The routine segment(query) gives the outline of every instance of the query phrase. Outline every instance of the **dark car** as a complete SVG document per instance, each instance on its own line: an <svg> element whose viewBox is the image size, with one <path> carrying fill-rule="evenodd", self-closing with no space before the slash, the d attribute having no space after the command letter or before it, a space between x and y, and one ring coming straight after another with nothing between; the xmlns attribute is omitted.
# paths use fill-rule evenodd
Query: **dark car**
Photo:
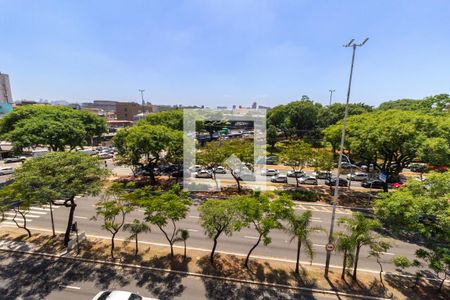
<svg viewBox="0 0 450 300"><path fill-rule="evenodd" d="M332 179L325 180L325 184L329 186L335 186L336 184L336 178L330 178ZM340 178L339 179L338 185L342 187L344 187L348 186L348 181L346 179Z"/></svg>
<svg viewBox="0 0 450 300"><path fill-rule="evenodd" d="M369 188L382 189L384 186L384 182L380 180L366 180L361 183L361 186L365 188Z"/></svg>

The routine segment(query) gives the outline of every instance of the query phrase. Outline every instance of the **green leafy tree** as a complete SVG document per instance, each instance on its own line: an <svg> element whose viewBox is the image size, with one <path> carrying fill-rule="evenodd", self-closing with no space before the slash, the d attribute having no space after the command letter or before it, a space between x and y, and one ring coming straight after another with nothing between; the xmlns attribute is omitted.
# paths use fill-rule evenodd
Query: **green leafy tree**
<svg viewBox="0 0 450 300"><path fill-rule="evenodd" d="M141 202L145 210L145 220L158 227L161 231L168 242L170 247L172 258L174 254L172 245L176 242L177 222L185 218L189 210L191 202L187 197L187 194L180 189L179 186L174 186L169 192L158 192L155 194L147 196L149 198ZM171 224L167 229L169 223Z"/></svg>
<svg viewBox="0 0 450 300"><path fill-rule="evenodd" d="M367 218L361 213L357 212L351 217L342 217L338 220L338 224L346 227L351 239L355 246L354 262L353 267L353 272L352 276L353 280L357 280L357 271L359 259L360 251L362 246L369 246L375 244L379 239L377 235L372 231L375 229L380 227L380 223L374 219Z"/></svg>
<svg viewBox="0 0 450 300"><path fill-rule="evenodd" d="M345 110L345 104L341 103L334 103L330 106L327 106L322 108L319 114L319 120L320 128L325 128L336 123L344 118ZM374 109L372 107L363 103L357 103L353 104L348 104L348 116L359 115L365 113L370 112Z"/></svg>
<svg viewBox="0 0 450 300"><path fill-rule="evenodd" d="M14 175L14 184L10 187L20 194L21 198L26 199L31 203L38 203L47 204L51 202L56 206L64 206L70 209L68 217L68 222L65 234L64 241L65 246L67 246L70 238L70 232L76 206L75 197L78 195L97 195L101 190L103 181L109 173L106 169L100 166L98 159L79 152L54 152L25 161L21 167L17 169Z"/></svg>
<svg viewBox="0 0 450 300"><path fill-rule="evenodd" d="M344 279L346 273L347 267L351 267L353 263L353 253L355 245L354 246L354 241L351 236L350 234L343 232L339 232L335 234L336 246L337 251L342 252L343 254L343 261L342 268L341 279Z"/></svg>
<svg viewBox="0 0 450 300"><path fill-rule="evenodd" d="M130 232L131 234L128 239L130 240L134 240L135 242L135 257L137 257L138 253L138 245L139 243L138 238L139 234L145 233L151 231L151 227L144 222L134 218L133 222L124 224L123 229L126 231Z"/></svg>
<svg viewBox="0 0 450 300"><path fill-rule="evenodd" d="M286 165L290 166L295 173L297 188L299 185L298 180L298 173L294 171L302 171L305 166L310 162L313 156L313 151L311 146L303 141L299 140L300 141L293 141L286 144L282 147L282 150L279 156L280 160Z"/></svg>
<svg viewBox="0 0 450 300"><path fill-rule="evenodd" d="M437 277L439 278L440 274L444 274L439 285L439 291L442 291L445 281L450 274L450 250L448 246L446 247L436 247L432 250L418 249L416 252L416 256L421 259L427 262L429 268L434 271Z"/></svg>
<svg viewBox="0 0 450 300"><path fill-rule="evenodd" d="M183 131L183 109L174 109L176 110L171 110L153 113L146 115L145 119L141 120L139 125L147 125L145 124L154 125L159 125L164 126L170 129L179 131Z"/></svg>
<svg viewBox="0 0 450 300"><path fill-rule="evenodd" d="M204 147L198 150L196 157L197 161L202 165L212 170L212 174L217 188L218 184L216 174L216 168L222 165L227 157L228 152L224 151L223 142L219 141L212 141L207 143Z"/></svg>
<svg viewBox="0 0 450 300"><path fill-rule="evenodd" d="M131 204L128 200L124 193L125 193L122 184L113 184L106 192L103 199L96 204L96 215L92 219L96 220L100 216L103 220L102 229L106 230L111 233L111 258L115 259L114 255L115 243L115 238L118 232L121 230L125 223L125 218L127 214L131 212L133 208Z"/></svg>
<svg viewBox="0 0 450 300"><path fill-rule="evenodd" d="M228 168L232 176L236 182L238 188L238 192L241 192L240 175L245 171L244 167L248 169L249 171L253 171L254 154L253 145L252 141L244 140L231 139L229 140L220 141L220 145L223 155L226 159L224 162L224 166ZM242 163L238 164L232 163L227 158L233 157L239 159Z"/></svg>
<svg viewBox="0 0 450 300"><path fill-rule="evenodd" d="M183 256L185 260L187 256L186 251L186 243L190 236L189 233L189 231L185 229L178 229L177 232L177 236L176 241L183 241L184 247L184 254Z"/></svg>
<svg viewBox="0 0 450 300"><path fill-rule="evenodd" d="M418 238L424 242L427 247L432 248L437 244L450 245L450 204L448 200L450 197L450 173L430 173L423 182L411 180L402 188L393 192L380 194L374 204L375 212L378 217L392 233L405 237L412 238Z"/></svg>
<svg viewBox="0 0 450 300"><path fill-rule="evenodd" d="M404 256L395 256L392 260L395 266L399 268L403 271L406 268L412 267L416 267L417 268L422 266L422 264L417 259L411 260ZM419 272L415 272L414 281L414 285L410 288L414 288L413 289L417 287L423 275L418 271Z"/></svg>
<svg viewBox="0 0 450 300"><path fill-rule="evenodd" d="M237 209L241 219L242 226L253 226L258 234L258 238L256 242L249 251L244 264L247 269L248 267L249 260L252 253L260 243L262 239L265 246L269 245L271 241L269 234L272 229L280 229L283 227L280 221L288 219L293 214L293 202L285 197L276 198L272 202L267 194L256 193L254 196L242 196L234 198L237 203Z"/></svg>
<svg viewBox="0 0 450 300"><path fill-rule="evenodd" d="M388 241L380 238L380 239L369 245L370 246L369 257L373 257L376 258L377 264L378 264L380 268L379 277L380 282L385 290L385 286L383 280L383 266L381 260L382 255L389 250L392 246Z"/></svg>
<svg viewBox="0 0 450 300"><path fill-rule="evenodd" d="M436 166L445 166L450 164L450 146L448 141L444 138L439 137L437 138L430 138L425 140L421 146L418 151L418 157L424 162Z"/></svg>
<svg viewBox="0 0 450 300"><path fill-rule="evenodd" d="M18 108L4 116L0 122L0 136L5 139L12 142L15 152L21 152L24 147L33 147L44 146L48 147L53 151L65 151L66 147L70 149L83 146L94 137L99 136L107 130L106 124L105 120L89 112L75 110L69 107L41 105L33 105Z"/></svg>
<svg viewBox="0 0 450 300"><path fill-rule="evenodd" d="M198 209L200 213L200 221L205 233L208 238L213 239L213 245L210 257L210 261L213 266L214 263L214 256L217 245L218 238L223 234L231 236L234 231L240 230L241 224L239 218L238 211L233 197L227 200L209 199L200 205Z"/></svg>
<svg viewBox="0 0 450 300"><path fill-rule="evenodd" d="M295 239L297 239L297 251L295 273L300 275L300 257L301 247L303 246L307 254L312 262L314 254L313 243L311 239L311 233L323 231L325 230L319 226L311 226L312 215L311 211L306 211L299 215L297 214L292 214L288 222L288 226L286 230L291 237L291 242Z"/></svg>
<svg viewBox="0 0 450 300"><path fill-rule="evenodd" d="M176 151L179 151L181 135L176 131L172 130L167 127L159 125L149 125L144 123L120 130L119 130L113 140L114 144L117 148L119 156L123 159L122 162L135 166L140 166L149 172L151 183L153 186L156 182L154 170L162 159L165 152L172 153Z"/></svg>
<svg viewBox="0 0 450 300"><path fill-rule="evenodd" d="M449 140L448 121L447 117L434 116L417 112L395 110L377 111L360 115L348 117L345 148L352 153L352 157L357 157L373 164L376 169L386 174L388 181L396 178L403 168L415 159L418 155L419 150L423 144L428 138L437 137L441 137ZM325 137L327 141L334 143L339 139L342 123L340 122L335 125L333 125L324 130ZM388 191L388 184L386 183L383 190Z"/></svg>
<svg viewBox="0 0 450 300"><path fill-rule="evenodd" d="M334 163L333 158L333 154L331 153L327 150L322 148L323 149L316 149L313 153L311 162L311 166L313 167L315 171L330 171L333 169Z"/></svg>
<svg viewBox="0 0 450 300"><path fill-rule="evenodd" d="M378 108L381 110L387 110L392 109L405 110L426 112L431 113L435 112L439 113L448 108L449 103L450 105L450 96L447 94L439 94L433 96L427 97L423 99L418 100L412 99L402 99L384 102L380 104Z"/></svg>

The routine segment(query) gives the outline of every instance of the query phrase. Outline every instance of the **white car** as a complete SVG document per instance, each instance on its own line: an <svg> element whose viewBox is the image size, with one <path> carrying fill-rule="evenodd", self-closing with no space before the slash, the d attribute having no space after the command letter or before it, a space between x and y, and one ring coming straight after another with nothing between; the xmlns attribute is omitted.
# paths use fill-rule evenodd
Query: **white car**
<svg viewBox="0 0 450 300"><path fill-rule="evenodd" d="M297 170L293 171L288 171L287 174L288 177L297 177L297 178L301 177L305 175L305 172L301 170Z"/></svg>
<svg viewBox="0 0 450 300"><path fill-rule="evenodd" d="M279 174L279 171L276 169L265 169L267 170L262 170L261 173L262 176L274 176Z"/></svg>
<svg viewBox="0 0 450 300"><path fill-rule="evenodd" d="M288 177L285 175L279 175L281 174L273 176L271 178L271 182L280 183L288 183Z"/></svg>
<svg viewBox="0 0 450 300"><path fill-rule="evenodd" d="M203 169L204 168L200 165L194 165L196 166L191 166L189 169L189 171L193 172L197 172Z"/></svg>
<svg viewBox="0 0 450 300"><path fill-rule="evenodd" d="M217 166L219 167L215 168L215 170L214 170L216 174L225 174L227 173L224 167L222 166Z"/></svg>
<svg viewBox="0 0 450 300"><path fill-rule="evenodd" d="M194 173L194 177L197 178L212 178L213 176L211 171L207 170L201 170L199 171Z"/></svg>
<svg viewBox="0 0 450 300"><path fill-rule="evenodd" d="M155 298L146 298L136 294L126 291L122 291L116 290L114 291L102 291L97 294L92 300L150 300Z"/></svg>
<svg viewBox="0 0 450 300"><path fill-rule="evenodd" d="M357 181L363 181L368 179L368 175L367 173L357 172L355 173L346 175L348 180Z"/></svg>
<svg viewBox="0 0 450 300"><path fill-rule="evenodd" d="M305 176L307 177L302 177L297 179L299 184L304 184L317 185L318 183L317 178L312 176Z"/></svg>
<svg viewBox="0 0 450 300"><path fill-rule="evenodd" d="M316 171L312 173L312 176L316 177L318 179L328 179L332 177L332 173L329 171Z"/></svg>
<svg viewBox="0 0 450 300"><path fill-rule="evenodd" d="M14 169L11 167L3 167L1 168L0 169L0 175L6 175L14 173Z"/></svg>
<svg viewBox="0 0 450 300"><path fill-rule="evenodd" d="M4 159L4 163L9 163L22 162L26 160L26 157L25 156L22 156L18 157L14 157L6 158Z"/></svg>
<svg viewBox="0 0 450 300"><path fill-rule="evenodd" d="M114 157L114 155L110 153L104 152L102 152L98 154L98 157L101 159L109 159Z"/></svg>

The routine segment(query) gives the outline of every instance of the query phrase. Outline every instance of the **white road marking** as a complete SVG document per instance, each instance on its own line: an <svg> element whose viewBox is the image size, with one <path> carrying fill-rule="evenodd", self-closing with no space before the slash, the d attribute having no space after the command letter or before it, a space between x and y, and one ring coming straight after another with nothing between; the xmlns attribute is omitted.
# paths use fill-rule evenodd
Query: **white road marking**
<svg viewBox="0 0 450 300"><path fill-rule="evenodd" d="M259 237L251 236L244 236L244 238L251 239L259 239Z"/></svg>
<svg viewBox="0 0 450 300"><path fill-rule="evenodd" d="M79 216L74 216L74 218L83 219L89 219L87 217Z"/></svg>
<svg viewBox="0 0 450 300"><path fill-rule="evenodd" d="M199 219L201 218L199 216L189 215L190 218L194 218Z"/></svg>
<svg viewBox="0 0 450 300"><path fill-rule="evenodd" d="M313 246L318 247L325 247L325 245L323 244L313 244Z"/></svg>
<svg viewBox="0 0 450 300"><path fill-rule="evenodd" d="M27 218L37 218L41 217L39 215L27 214L24 216ZM3 214L9 216L13 217L17 214L10 212L6 212ZM16 219L21 219L22 217L18 212Z"/></svg>
<svg viewBox="0 0 450 300"><path fill-rule="evenodd" d="M394 256L395 254L396 253L385 252L381 252L382 254Z"/></svg>
<svg viewBox="0 0 450 300"><path fill-rule="evenodd" d="M48 213L46 212L51 210L48 208L34 207L30 207L30 211L37 211L35 210L40 211L46 211L44 212L42 213ZM54 210L53 208L52 210Z"/></svg>
<svg viewBox="0 0 450 300"><path fill-rule="evenodd" d="M71 289L73 289L80 290L81 288L82 287L72 286L64 285L60 285L60 287Z"/></svg>
<svg viewBox="0 0 450 300"><path fill-rule="evenodd" d="M192 229L187 229L187 231L192 232L197 232L200 230Z"/></svg>

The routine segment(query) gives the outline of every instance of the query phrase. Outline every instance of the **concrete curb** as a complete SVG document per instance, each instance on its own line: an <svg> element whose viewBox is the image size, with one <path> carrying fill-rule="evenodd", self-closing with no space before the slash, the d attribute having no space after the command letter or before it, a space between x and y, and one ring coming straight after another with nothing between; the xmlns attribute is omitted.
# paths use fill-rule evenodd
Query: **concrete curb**
<svg viewBox="0 0 450 300"><path fill-rule="evenodd" d="M181 275L211 279L235 282L239 283L257 285L275 288L295 290L305 292L316 293L361 299L378 300L387 300L392 298L386 298L353 294L329 290L311 288L290 286L291 285L278 284L263 282L224 277L191 272L174 270L152 267L130 264L126 264L106 261L75 257L71 257L46 253L37 252L6 249L0 249L2 251L12 253L18 253L26 255L42 256L48 258L69 260L82 262L86 263L101 264L116 266L124 268L132 268L136 269L170 273Z"/></svg>

